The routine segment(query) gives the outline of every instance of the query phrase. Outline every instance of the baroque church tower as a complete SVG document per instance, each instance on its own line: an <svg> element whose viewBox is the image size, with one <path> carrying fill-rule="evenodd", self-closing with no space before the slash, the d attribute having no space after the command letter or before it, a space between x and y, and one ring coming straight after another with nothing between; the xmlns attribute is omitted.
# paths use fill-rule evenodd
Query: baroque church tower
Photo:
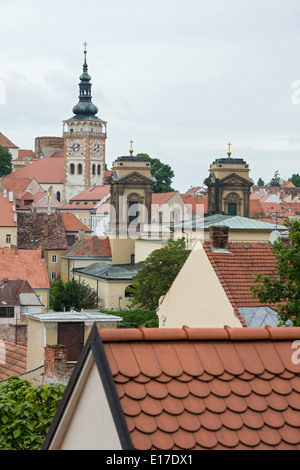
<svg viewBox="0 0 300 470"><path fill-rule="evenodd" d="M91 77L88 73L88 67L86 59L87 51L85 42L83 72L80 76L79 91L79 102L73 109L74 116L67 120L63 121L64 155L64 181L67 201L82 191L93 185L100 186L104 185L105 162L106 122L96 116L98 109L92 102L91 85Z"/></svg>

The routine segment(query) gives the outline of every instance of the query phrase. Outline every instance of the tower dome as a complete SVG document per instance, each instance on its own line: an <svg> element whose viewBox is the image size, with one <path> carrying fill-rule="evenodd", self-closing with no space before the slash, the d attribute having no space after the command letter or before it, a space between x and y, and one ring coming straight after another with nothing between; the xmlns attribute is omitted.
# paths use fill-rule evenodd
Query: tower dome
<svg viewBox="0 0 300 470"><path fill-rule="evenodd" d="M79 78L80 79L79 88L79 102L73 107L73 111L74 115L72 120L100 120L96 115L98 111L98 107L92 103L91 86L91 77L88 72L88 67L86 59L87 50L85 48L84 53L84 58L83 71Z"/></svg>

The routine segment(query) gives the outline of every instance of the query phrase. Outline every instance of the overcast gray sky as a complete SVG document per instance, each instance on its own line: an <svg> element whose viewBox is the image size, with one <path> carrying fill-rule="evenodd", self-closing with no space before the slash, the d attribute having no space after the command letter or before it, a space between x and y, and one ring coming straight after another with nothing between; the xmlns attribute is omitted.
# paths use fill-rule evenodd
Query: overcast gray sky
<svg viewBox="0 0 300 470"><path fill-rule="evenodd" d="M116 157L128 154L129 142L132 138L135 153L144 152L171 165L175 172L174 187L181 191L202 183L207 176L210 163L216 158L226 156L228 141L232 143L232 156L245 159L250 164L252 177L256 183L259 176L268 182L278 169L283 179L300 172L300 90L300 2L296 0L91 0L54 0L50 2L33 0L0 0L1 30L0 103L0 131L22 149L34 149L34 139L38 136L62 136L62 120L72 117L72 108L78 101L78 84L83 62L83 42L87 40L89 73L92 77L93 102L99 107L98 116L108 122L107 161L109 169Z"/></svg>

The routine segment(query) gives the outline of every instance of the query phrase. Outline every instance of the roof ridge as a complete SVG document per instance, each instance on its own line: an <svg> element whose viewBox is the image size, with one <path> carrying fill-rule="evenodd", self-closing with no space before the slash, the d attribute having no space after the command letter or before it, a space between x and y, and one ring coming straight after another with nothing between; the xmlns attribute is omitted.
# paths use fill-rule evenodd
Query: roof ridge
<svg viewBox="0 0 300 470"><path fill-rule="evenodd" d="M248 328L242 327L231 327L226 325L222 328L193 328L186 326L179 328L147 328L143 326L139 328L119 329L99 329L102 342L142 341L169 341L192 340L211 340L244 341L255 340L259 341L272 340L289 340L300 339L300 327L272 327L268 325L264 327L254 327Z"/></svg>

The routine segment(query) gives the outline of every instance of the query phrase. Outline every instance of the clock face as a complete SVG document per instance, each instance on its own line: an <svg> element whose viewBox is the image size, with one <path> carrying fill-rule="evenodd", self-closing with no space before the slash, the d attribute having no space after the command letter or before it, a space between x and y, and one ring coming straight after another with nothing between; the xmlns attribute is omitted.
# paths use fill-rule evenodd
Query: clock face
<svg viewBox="0 0 300 470"><path fill-rule="evenodd" d="M101 142L97 139L95 139L92 143L92 145L91 146L93 155L98 156L100 156L103 152L103 146L102 142Z"/></svg>
<svg viewBox="0 0 300 470"><path fill-rule="evenodd" d="M81 149L82 149L82 145L80 141L78 140L72 140L69 147L69 153L72 155L78 155Z"/></svg>

